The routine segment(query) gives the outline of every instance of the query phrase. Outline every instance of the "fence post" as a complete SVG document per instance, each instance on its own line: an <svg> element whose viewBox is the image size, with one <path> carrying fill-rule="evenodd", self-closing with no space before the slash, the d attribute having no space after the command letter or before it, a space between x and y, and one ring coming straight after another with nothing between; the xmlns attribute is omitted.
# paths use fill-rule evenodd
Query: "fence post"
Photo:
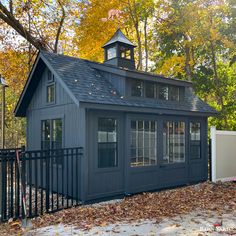
<svg viewBox="0 0 236 236"><path fill-rule="evenodd" d="M208 148L208 159L209 163L208 161L209 165L209 169L208 167L209 175L209 180L212 181L212 159L211 144L211 138L209 139Z"/></svg>
<svg viewBox="0 0 236 236"><path fill-rule="evenodd" d="M50 163L50 151L44 151L46 152L42 152L42 154L45 153L46 169L46 212L48 212L50 207L50 185L49 187L50 181L50 174L49 167L50 169L49 163L50 165L49 161Z"/></svg>
<svg viewBox="0 0 236 236"><path fill-rule="evenodd" d="M1 221L5 220L5 218L4 216L6 212L5 205L6 207L5 201L6 203L6 193L5 189L6 183L4 182L8 179L5 178L6 165L5 164L6 160L4 154L4 149L1 149L0 152L0 212L1 218L0 216Z"/></svg>
<svg viewBox="0 0 236 236"><path fill-rule="evenodd" d="M0 156L1 154L1 174L0 172L1 180L1 190L0 188L1 194L1 203L0 201L1 207L1 220L3 221L5 220L7 216L6 217L7 211L7 205L6 200L7 202L6 196L7 198L7 191L6 193L7 187L7 172L6 174L7 169L6 165L7 161L7 154L5 157L4 153L5 154L3 150L2 149Z"/></svg>
<svg viewBox="0 0 236 236"><path fill-rule="evenodd" d="M211 165L212 181L215 182L216 182L216 128L213 126L211 126Z"/></svg>
<svg viewBox="0 0 236 236"><path fill-rule="evenodd" d="M26 169L25 152L25 146L22 146L21 149L20 157L21 169L21 182L20 184L22 185L21 192L22 190L21 195L21 202L22 210L21 208L22 212L22 219L27 218L27 215L25 215L24 207L23 196L25 197L26 193ZM20 166L19 167L20 169Z"/></svg>
<svg viewBox="0 0 236 236"><path fill-rule="evenodd" d="M0 213L1 215L0 219L2 219L2 179L3 181L2 174L2 152L0 149Z"/></svg>

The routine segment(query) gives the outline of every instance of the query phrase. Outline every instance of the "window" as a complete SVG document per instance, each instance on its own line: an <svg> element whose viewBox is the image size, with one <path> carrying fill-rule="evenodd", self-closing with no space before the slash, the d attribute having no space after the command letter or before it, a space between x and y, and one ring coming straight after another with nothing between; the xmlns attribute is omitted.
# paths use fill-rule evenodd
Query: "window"
<svg viewBox="0 0 236 236"><path fill-rule="evenodd" d="M55 119L49 120L49 119L47 120L43 120L41 124L41 147L43 150L52 149L58 149L62 148L62 119Z"/></svg>
<svg viewBox="0 0 236 236"><path fill-rule="evenodd" d="M131 83L131 96L142 97L143 95L143 82L139 80L132 80Z"/></svg>
<svg viewBox="0 0 236 236"><path fill-rule="evenodd" d="M42 120L41 141L41 148L44 150L50 149L51 132L50 127L50 120L44 120L43 122Z"/></svg>
<svg viewBox="0 0 236 236"><path fill-rule="evenodd" d="M62 120L60 119L55 119L53 120L52 121L52 149L58 149L62 148Z"/></svg>
<svg viewBox="0 0 236 236"><path fill-rule="evenodd" d="M132 81L131 79L131 96L141 97L152 98L157 98L163 100L178 101L182 101L184 98L184 87L170 85L161 83L157 83L148 81L137 80L133 79Z"/></svg>
<svg viewBox="0 0 236 236"><path fill-rule="evenodd" d="M112 118L99 118L98 121L98 168L105 168L114 167L118 166L118 157L117 136L117 120Z"/></svg>
<svg viewBox="0 0 236 236"><path fill-rule="evenodd" d="M200 122L190 122L190 158L192 159L196 159L201 158L201 126Z"/></svg>
<svg viewBox="0 0 236 236"><path fill-rule="evenodd" d="M140 166L145 166L156 165L157 161L157 123L154 121L132 120L131 123L131 144L130 148L131 162L131 167Z"/></svg>
<svg viewBox="0 0 236 236"><path fill-rule="evenodd" d="M55 84L54 83L47 86L47 103L51 103L55 102Z"/></svg>
<svg viewBox="0 0 236 236"><path fill-rule="evenodd" d="M180 94L179 87L175 86L169 86L169 100L174 101L179 101L180 99Z"/></svg>
<svg viewBox="0 0 236 236"><path fill-rule="evenodd" d="M107 60L111 59L116 57L116 47L111 47L113 48L109 48L107 51Z"/></svg>
<svg viewBox="0 0 236 236"><path fill-rule="evenodd" d="M48 71L48 82L54 82L54 77L53 73L49 70Z"/></svg>
<svg viewBox="0 0 236 236"><path fill-rule="evenodd" d="M163 126L163 159L164 163L178 163L185 162L185 123L183 122L164 122Z"/></svg>
<svg viewBox="0 0 236 236"><path fill-rule="evenodd" d="M120 48L121 58L130 59L131 59L131 53L130 49L126 48L121 46Z"/></svg>
<svg viewBox="0 0 236 236"><path fill-rule="evenodd" d="M168 100L168 93L169 95L168 86L166 85L160 85L159 87L159 91L158 98L164 100Z"/></svg>
<svg viewBox="0 0 236 236"><path fill-rule="evenodd" d="M156 88L155 83L150 82L146 82L145 85L145 96L148 98L155 98L155 86Z"/></svg>

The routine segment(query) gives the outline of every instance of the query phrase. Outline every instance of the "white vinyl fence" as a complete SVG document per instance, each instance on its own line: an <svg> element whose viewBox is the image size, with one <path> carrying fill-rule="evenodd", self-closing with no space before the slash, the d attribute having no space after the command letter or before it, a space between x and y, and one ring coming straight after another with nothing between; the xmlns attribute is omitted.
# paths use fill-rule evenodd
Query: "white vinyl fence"
<svg viewBox="0 0 236 236"><path fill-rule="evenodd" d="M216 128L215 127L211 127L211 142L212 164L212 181L215 182L220 180L223 181L229 181L235 179L236 179L236 131L222 131L216 130Z"/></svg>

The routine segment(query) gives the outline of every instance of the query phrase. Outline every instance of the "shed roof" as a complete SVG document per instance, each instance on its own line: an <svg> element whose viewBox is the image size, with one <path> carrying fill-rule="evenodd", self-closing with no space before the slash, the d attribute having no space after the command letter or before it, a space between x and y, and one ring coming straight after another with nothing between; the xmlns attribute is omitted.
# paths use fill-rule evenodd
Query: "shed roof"
<svg viewBox="0 0 236 236"><path fill-rule="evenodd" d="M25 116L28 105L29 105L32 94L36 88L36 77L32 75L37 72L37 63L42 67L41 63L38 62L42 60L49 69L54 73L75 103L107 105L117 106L121 106L128 111L129 107L136 108L140 111L140 108L147 108L159 110L185 111L195 113L200 113L206 116L217 113L214 109L194 95L191 87L186 87L185 98L183 102L165 101L152 99L128 98L121 96L114 86L103 76L99 69L96 69L90 61L84 60L77 58L52 53L44 51L41 51L37 62L30 76L22 94L15 110L15 116Z"/></svg>

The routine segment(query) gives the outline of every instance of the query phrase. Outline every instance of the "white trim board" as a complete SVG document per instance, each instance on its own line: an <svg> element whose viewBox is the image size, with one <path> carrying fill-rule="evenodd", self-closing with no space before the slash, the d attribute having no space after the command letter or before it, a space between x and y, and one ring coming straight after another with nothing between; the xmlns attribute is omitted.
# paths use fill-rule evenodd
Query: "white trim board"
<svg viewBox="0 0 236 236"><path fill-rule="evenodd" d="M216 181L220 181L225 182L236 180L236 176L231 177L223 178L216 179Z"/></svg>
<svg viewBox="0 0 236 236"><path fill-rule="evenodd" d="M221 130L223 131L219 130L216 130L216 134L219 135L235 135L236 137L236 131L227 131Z"/></svg>

